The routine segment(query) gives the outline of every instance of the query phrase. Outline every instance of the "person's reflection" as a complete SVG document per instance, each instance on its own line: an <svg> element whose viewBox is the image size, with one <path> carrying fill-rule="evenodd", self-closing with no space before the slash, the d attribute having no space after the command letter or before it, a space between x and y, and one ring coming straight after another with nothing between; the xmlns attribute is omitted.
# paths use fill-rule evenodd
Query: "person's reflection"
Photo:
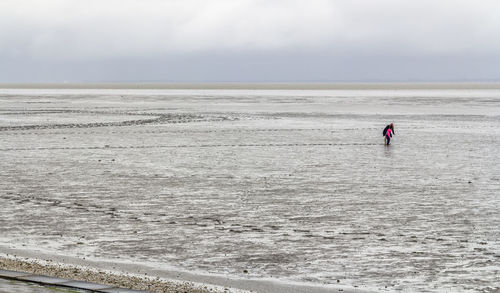
<svg viewBox="0 0 500 293"><path fill-rule="evenodd" d="M393 147L394 146L385 145L385 147L384 154L386 158L391 158L391 153L392 153L391 151Z"/></svg>

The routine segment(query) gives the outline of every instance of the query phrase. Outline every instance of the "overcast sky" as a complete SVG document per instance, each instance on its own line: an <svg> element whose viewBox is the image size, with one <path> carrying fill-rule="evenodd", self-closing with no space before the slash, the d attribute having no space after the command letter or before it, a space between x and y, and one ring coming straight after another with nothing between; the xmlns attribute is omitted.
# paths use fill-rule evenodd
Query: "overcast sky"
<svg viewBox="0 0 500 293"><path fill-rule="evenodd" d="M0 0L0 82L114 82L118 81L187 82L260 82L392 81L500 81L500 1L495 0L179 0Z"/></svg>

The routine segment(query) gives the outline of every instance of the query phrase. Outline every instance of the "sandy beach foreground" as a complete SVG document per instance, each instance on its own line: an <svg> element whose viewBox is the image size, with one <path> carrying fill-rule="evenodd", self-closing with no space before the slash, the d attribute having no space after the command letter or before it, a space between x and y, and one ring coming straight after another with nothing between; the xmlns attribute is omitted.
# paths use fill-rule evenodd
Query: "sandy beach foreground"
<svg viewBox="0 0 500 293"><path fill-rule="evenodd" d="M45 260L33 259L10 256L0 256L0 269L19 271L61 278L111 285L124 288L139 290L144 290L157 293L170 292L186 292L193 293L224 292L224 290L219 290L205 286L199 285L189 282L178 282L162 280L159 278L155 278L135 275L114 273L96 269L88 266L79 266L67 264L57 263Z"/></svg>

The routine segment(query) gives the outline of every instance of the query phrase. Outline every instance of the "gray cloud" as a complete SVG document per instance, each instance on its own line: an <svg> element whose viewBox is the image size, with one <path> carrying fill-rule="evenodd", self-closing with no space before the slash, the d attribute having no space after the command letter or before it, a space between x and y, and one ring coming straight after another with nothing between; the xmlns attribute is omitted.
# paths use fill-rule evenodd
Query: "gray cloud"
<svg viewBox="0 0 500 293"><path fill-rule="evenodd" d="M497 53L500 49L500 2L491 0L474 1L470 0L378 0L374 1L354 0L347 1L337 0L193 0L175 1L153 0L43 0L2 0L0 4L0 59L3 69L0 73L0 81L125 80L152 80L199 81L216 79L220 81L232 79L257 81L288 80L309 81L381 79L433 79L497 79L500 75Z"/></svg>

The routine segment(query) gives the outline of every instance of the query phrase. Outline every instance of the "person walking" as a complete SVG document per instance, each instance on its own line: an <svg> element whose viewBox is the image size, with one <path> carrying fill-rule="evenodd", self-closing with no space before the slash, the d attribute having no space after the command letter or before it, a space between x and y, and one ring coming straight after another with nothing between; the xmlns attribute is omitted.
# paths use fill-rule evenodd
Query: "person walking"
<svg viewBox="0 0 500 293"><path fill-rule="evenodd" d="M390 143L390 139L391 139L393 135L395 135L394 129L394 125L395 124L391 123L384 128L383 133L384 139L384 143L385 145L389 145Z"/></svg>

